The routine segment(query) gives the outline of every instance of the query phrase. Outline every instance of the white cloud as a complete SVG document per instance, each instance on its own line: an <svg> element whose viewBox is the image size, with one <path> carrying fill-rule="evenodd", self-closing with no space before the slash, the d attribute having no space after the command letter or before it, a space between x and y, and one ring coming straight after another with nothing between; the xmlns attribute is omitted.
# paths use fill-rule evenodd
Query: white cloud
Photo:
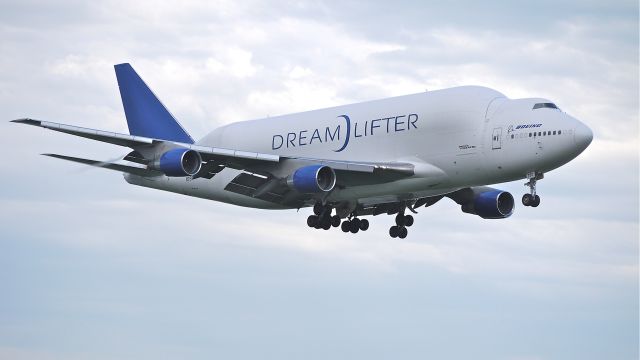
<svg viewBox="0 0 640 360"><path fill-rule="evenodd" d="M447 199L421 212L406 241L388 238L391 216L374 217L370 231L355 235L307 229L304 223L308 211L264 211L241 208L128 186L118 174L99 170L79 172L80 166L38 156L47 151L106 159L126 153L123 149L14 124L0 124L0 141L7 155L2 167L0 253L18 260L3 265L23 276L37 262L56 263L59 253L68 250L71 263L49 268L56 280L78 275L77 282L52 290L37 280L48 274L36 273L34 293L14 292L13 298L30 303L0 315L24 325L31 315L57 329L71 321L50 316L61 308L38 305L39 293L56 298L56 306L82 304L72 315L123 304L137 310L156 304L166 319L158 328L219 324L238 343L257 341L250 332L244 340L230 329L252 324L267 340L274 340L263 322L220 317L219 309L249 317L263 309L276 309L259 302L237 304L262 294L255 281L285 292L278 301L293 307L286 297L308 291L317 317L299 309L308 322L319 323L345 308L344 319L362 320L411 317L411 322L377 322L359 337L343 333L349 343L370 346L396 339L395 345L423 354L406 336L428 330L442 335L449 318L437 318L438 313L463 313L470 318L457 324L456 333L479 329L473 319L499 318L514 328L554 320L564 318L567 331L586 340L583 348L566 350L582 358L604 354L590 349L627 349L638 343L621 335L637 313L638 246L638 94L637 17L626 16L629 5L553 3L553 12L538 4L467 4L469 15L445 4L320 3L282 2L187 1L179 3L105 1L96 3L4 4L0 25L0 103L7 119L28 116L118 131L127 131L112 65L129 61L188 130L197 138L216 126L230 122L466 84L491 86L511 97L546 96L594 129L596 138L590 148L575 161L547 175L539 186L544 202L537 210L519 207L511 219L490 222L464 213ZM100 258L116 265L119 279L99 273L101 281L130 284L126 276L146 275L134 285L144 288L155 281L171 296L197 293L208 301L192 311L175 312L175 303L154 295L129 298L124 288L105 285L121 302L108 302L91 275L69 274L69 267ZM48 351L30 351L1 341L0 357L47 357ZM172 333L148 344L176 342L207 350L215 340L185 340ZM504 346L510 354L529 354L515 331ZM569 341L569 335L545 325L544 332L555 341ZM299 326L288 310L272 310L280 321ZM124 311L135 322L157 324L156 318ZM518 196L525 190L521 183L498 185ZM567 321L566 304L587 309ZM376 309L376 317L353 315L368 305ZM61 334L32 331L31 341L39 334L59 342ZM540 346L540 358L552 357L553 345ZM486 328L487 337L505 335L497 326ZM610 334L588 335L587 328L612 330ZM448 354L459 344L443 341L448 348L434 354ZM495 350L473 354L507 359ZM41 348L64 349L73 339L57 347L40 341ZM227 265L211 264L222 259L220 254L231 254ZM341 299L335 309L322 306L331 299ZM221 304L218 299L226 295L234 301ZM290 346L312 344L301 338ZM1 325L0 334L13 334ZM183 317L201 319L188 324ZM83 332L68 330L83 339ZM156 330L140 327L140 333Z"/></svg>

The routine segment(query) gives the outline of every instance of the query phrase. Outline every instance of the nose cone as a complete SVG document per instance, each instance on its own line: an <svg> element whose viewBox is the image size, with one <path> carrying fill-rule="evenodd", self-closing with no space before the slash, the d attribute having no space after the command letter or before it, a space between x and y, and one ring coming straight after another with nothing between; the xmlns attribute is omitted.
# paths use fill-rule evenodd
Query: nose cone
<svg viewBox="0 0 640 360"><path fill-rule="evenodd" d="M582 151L587 148L593 139L593 134L592 130L583 123L579 122L576 126L574 130L574 140L576 144L580 149Z"/></svg>

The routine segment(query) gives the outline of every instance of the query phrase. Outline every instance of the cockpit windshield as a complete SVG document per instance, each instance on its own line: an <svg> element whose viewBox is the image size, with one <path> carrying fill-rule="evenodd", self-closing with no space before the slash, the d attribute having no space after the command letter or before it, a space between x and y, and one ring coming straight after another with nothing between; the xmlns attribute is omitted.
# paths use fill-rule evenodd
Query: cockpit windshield
<svg viewBox="0 0 640 360"><path fill-rule="evenodd" d="M533 105L533 110L542 108L546 108L559 109L554 103L537 103Z"/></svg>

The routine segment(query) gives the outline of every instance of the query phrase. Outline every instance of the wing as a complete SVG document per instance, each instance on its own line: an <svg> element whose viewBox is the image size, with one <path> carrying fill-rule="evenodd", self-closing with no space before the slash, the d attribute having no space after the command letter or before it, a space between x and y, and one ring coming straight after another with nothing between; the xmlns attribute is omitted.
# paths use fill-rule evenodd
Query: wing
<svg viewBox="0 0 640 360"><path fill-rule="evenodd" d="M341 188L360 185L372 185L384 183L415 175L415 165L411 163L395 162L371 162L343 161L312 158L292 157L230 149L211 147L99 130L26 118L11 121L13 122L35 126L133 149L124 159L138 164L147 165L159 152L178 147L190 149L198 152L204 162L199 173L194 178L211 178L226 167L244 171L227 186L226 190L275 202L291 202L289 191L281 184L290 171L306 165L317 164L327 165L335 171L338 179L337 185ZM67 156L48 154L53 157L135 174L147 169L143 167L122 167L126 165L113 164ZM150 172L144 172L146 176L150 176Z"/></svg>
<svg viewBox="0 0 640 360"><path fill-rule="evenodd" d="M103 162L99 161L81 158L62 155L56 154L41 154L43 155L64 160L80 163L91 166L113 170L145 177L159 176L163 174L158 171L148 169L144 167L125 165L107 162Z"/></svg>
<svg viewBox="0 0 640 360"><path fill-rule="evenodd" d="M112 144L131 148L138 151L143 148L161 144L166 144L191 149L200 153L204 161L216 161L229 167L241 170L249 170L253 167L279 163L287 159L310 163L327 165L339 172L349 172L375 174L379 175L387 173L392 173L403 177L413 175L413 165L409 163L387 163L357 162L295 157L284 157L278 155L212 147L163 140L86 128L39 120L24 118L10 121L12 122L31 125Z"/></svg>

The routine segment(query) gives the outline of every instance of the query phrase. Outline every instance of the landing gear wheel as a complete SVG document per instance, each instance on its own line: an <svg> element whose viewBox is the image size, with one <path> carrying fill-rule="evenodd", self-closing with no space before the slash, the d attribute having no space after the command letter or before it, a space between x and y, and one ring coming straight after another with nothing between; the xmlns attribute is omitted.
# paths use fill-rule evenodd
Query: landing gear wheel
<svg viewBox="0 0 640 360"><path fill-rule="evenodd" d="M522 204L525 206L532 206L535 200L534 201L534 196L530 194L524 194L522 198Z"/></svg>
<svg viewBox="0 0 640 360"><path fill-rule="evenodd" d="M405 219L406 219L403 213L398 213L398 214L395 219L396 225L399 227L401 227L405 225L406 221Z"/></svg>
<svg viewBox="0 0 640 360"><path fill-rule="evenodd" d="M414 219L412 215L405 215L404 220L405 222L405 226L408 227L412 226L414 223Z"/></svg>
<svg viewBox="0 0 640 360"><path fill-rule="evenodd" d="M365 231L368 230L369 226L369 221L366 219L361 219L360 222L359 227L361 231Z"/></svg>
<svg viewBox="0 0 640 360"><path fill-rule="evenodd" d="M331 217L331 225L334 227L339 227L341 222L341 220L339 216L337 215L335 215Z"/></svg>
<svg viewBox="0 0 640 360"><path fill-rule="evenodd" d="M314 215L310 215L307 219L307 225L310 227L316 227L316 224L317 226L319 220L318 216Z"/></svg>
<svg viewBox="0 0 640 360"><path fill-rule="evenodd" d="M402 239L406 238L407 234L408 234L408 230L404 227L401 227L399 231L398 237Z"/></svg>
<svg viewBox="0 0 640 360"><path fill-rule="evenodd" d="M347 221L342 222L341 226L341 230L346 233L350 231L350 221L346 220Z"/></svg>
<svg viewBox="0 0 640 360"><path fill-rule="evenodd" d="M350 229L349 229L351 233L355 234L356 233L359 231L359 222L353 221L357 219L353 219L353 220L349 222Z"/></svg>
<svg viewBox="0 0 640 360"><path fill-rule="evenodd" d="M540 197L537 195L535 195L533 202L531 205L532 207L536 207L540 205Z"/></svg>
<svg viewBox="0 0 640 360"><path fill-rule="evenodd" d="M389 230L389 235L393 238L394 238L398 237L400 229L398 226L391 226Z"/></svg>

